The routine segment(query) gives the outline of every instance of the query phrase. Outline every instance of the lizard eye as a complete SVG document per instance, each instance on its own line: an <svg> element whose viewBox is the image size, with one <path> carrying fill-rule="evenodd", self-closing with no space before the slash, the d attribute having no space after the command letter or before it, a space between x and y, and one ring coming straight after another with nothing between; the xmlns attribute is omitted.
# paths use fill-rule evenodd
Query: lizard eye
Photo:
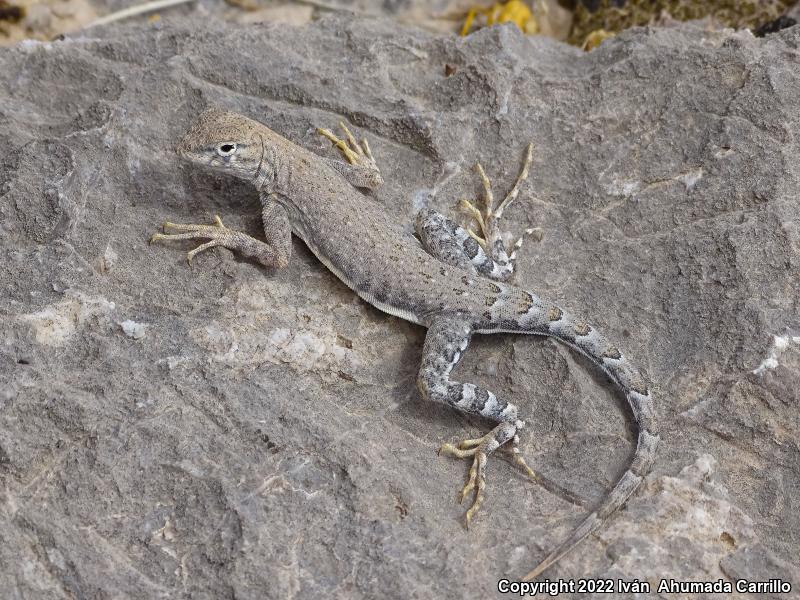
<svg viewBox="0 0 800 600"><path fill-rule="evenodd" d="M236 143L229 142L225 142L227 143L220 144L217 149L217 153L221 156L226 157L232 155L236 151L237 147Z"/></svg>

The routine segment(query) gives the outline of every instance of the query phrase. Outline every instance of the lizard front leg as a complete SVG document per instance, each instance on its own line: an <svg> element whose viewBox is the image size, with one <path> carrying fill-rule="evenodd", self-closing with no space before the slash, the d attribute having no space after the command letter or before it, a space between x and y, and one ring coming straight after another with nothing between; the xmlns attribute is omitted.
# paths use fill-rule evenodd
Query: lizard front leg
<svg viewBox="0 0 800 600"><path fill-rule="evenodd" d="M317 132L330 141L336 146L348 162L345 162L323 158L327 164L342 175L352 186L376 189L383 184L383 179L378 166L372 154L366 138L359 144L344 123L340 121L339 125L347 139L340 139L328 129L318 128Z"/></svg>
<svg viewBox="0 0 800 600"><path fill-rule="evenodd" d="M222 246L249 258L253 258L267 267L282 268L287 267L291 254L291 228L287 212L274 198L262 192L262 222L267 241L263 242L249 235L224 226L219 216L215 216L215 224L211 225L164 223L162 228L182 233L154 233L149 242L168 240L203 239L209 240L187 253L187 260L190 264L192 259L202 251L218 246Z"/></svg>
<svg viewBox="0 0 800 600"><path fill-rule="evenodd" d="M525 462L518 449L519 439L516 432L524 426L524 422L518 419L516 406L498 399L492 392L472 384L456 382L450 379L450 374L460 360L468 346L472 333L470 324L457 317L439 317L429 327L424 346L421 366L417 381L418 388L426 399L450 405L460 411L492 419L498 423L488 434L476 439L467 439L455 445L446 443L438 451L462 458L472 458L473 462L469 472L468 480L461 492L461 501L472 491L476 491L474 500L466 515L467 527L484 500L485 472L488 456L506 443L510 443L512 459L535 480L535 474Z"/></svg>

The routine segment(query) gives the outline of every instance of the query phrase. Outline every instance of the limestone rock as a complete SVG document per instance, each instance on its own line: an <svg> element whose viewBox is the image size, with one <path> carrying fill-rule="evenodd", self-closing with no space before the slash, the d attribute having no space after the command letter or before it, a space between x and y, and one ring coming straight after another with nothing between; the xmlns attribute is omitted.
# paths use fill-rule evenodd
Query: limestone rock
<svg viewBox="0 0 800 600"><path fill-rule="evenodd" d="M468 532L456 498L468 465L435 454L440 443L485 432L489 424L422 402L414 385L424 331L361 303L297 242L289 269L272 272L218 249L185 263L186 244L147 246L160 222L209 222L219 213L228 225L259 234L257 195L245 185L182 165L173 148L198 111L212 104L243 112L322 156L336 153L314 130L343 120L369 139L387 183L370 198L407 227L422 205L446 211L481 190L472 166L480 160L500 194L512 184L526 143L535 142L534 167L508 222L518 228L541 227L543 236L525 246L515 281L591 320L653 379L663 443L649 481L603 531L547 573L552 578L723 579L780 577L797 585L800 408L799 227L800 27L757 39L747 32L707 31L693 25L628 31L588 55L552 40L523 36L512 26L490 28L463 39L420 32L381 20L329 18L303 27L183 23L166 19L152 26L98 29L73 39L0 49L0 521L0 586L12 598L456 598L493 596L498 578L522 576L597 503L627 466L635 439L624 404L607 380L578 355L549 340L502 336L476 339L456 375L515 401L529 424L521 446L544 483L537 487L497 456L489 462L487 503Z"/></svg>

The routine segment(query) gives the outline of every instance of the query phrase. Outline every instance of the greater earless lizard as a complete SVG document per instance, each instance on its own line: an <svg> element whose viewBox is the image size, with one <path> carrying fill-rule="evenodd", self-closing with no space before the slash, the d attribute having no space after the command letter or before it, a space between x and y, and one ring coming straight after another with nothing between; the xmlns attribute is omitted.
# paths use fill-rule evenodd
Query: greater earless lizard
<svg viewBox="0 0 800 600"><path fill-rule="evenodd" d="M481 167L476 165L485 190L483 210L466 201L462 206L477 222L479 232L463 228L445 216L430 209L421 210L416 219L417 240L390 219L383 208L355 188L376 188L384 182L366 140L358 143L344 125L345 140L325 129L318 131L337 145L349 162L323 158L295 144L256 121L234 113L213 109L203 112L178 147L179 154L194 163L250 181L260 193L265 242L226 227L218 217L213 225L164 223L164 229L178 233L155 233L151 240L209 240L188 253L188 260L209 247L222 246L270 267L283 268L289 264L292 232L299 237L328 269L367 302L382 311L428 328L417 383L422 397L498 423L483 437L441 446L440 451L472 461L462 499L474 490L474 500L466 515L467 526L484 500L485 472L488 456L501 447L508 449L513 460L533 478L537 478L520 454L518 433L524 426L516 406L473 384L454 381L450 376L475 334L512 333L552 336L583 354L600 367L624 391L638 428L638 442L631 465L600 505L524 579L535 578L603 524L610 514L620 507L641 482L653 462L659 438L655 426L652 396L645 380L618 349L592 327L532 292L504 283L512 274L521 238L508 253L498 225L504 211L514 201L528 173L533 147L528 146L522 170L511 192L495 207L489 181Z"/></svg>

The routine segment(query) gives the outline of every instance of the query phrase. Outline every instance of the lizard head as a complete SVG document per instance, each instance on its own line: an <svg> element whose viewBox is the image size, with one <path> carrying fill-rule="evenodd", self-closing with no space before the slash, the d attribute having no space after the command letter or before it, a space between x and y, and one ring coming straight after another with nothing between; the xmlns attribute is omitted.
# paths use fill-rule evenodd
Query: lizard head
<svg viewBox="0 0 800 600"><path fill-rule="evenodd" d="M245 117L234 113L212 108L204 112L199 116L178 146L177 152L181 157L214 170L223 171L240 178L252 180L258 175L263 162L264 154L263 139L259 134L260 124Z"/></svg>

